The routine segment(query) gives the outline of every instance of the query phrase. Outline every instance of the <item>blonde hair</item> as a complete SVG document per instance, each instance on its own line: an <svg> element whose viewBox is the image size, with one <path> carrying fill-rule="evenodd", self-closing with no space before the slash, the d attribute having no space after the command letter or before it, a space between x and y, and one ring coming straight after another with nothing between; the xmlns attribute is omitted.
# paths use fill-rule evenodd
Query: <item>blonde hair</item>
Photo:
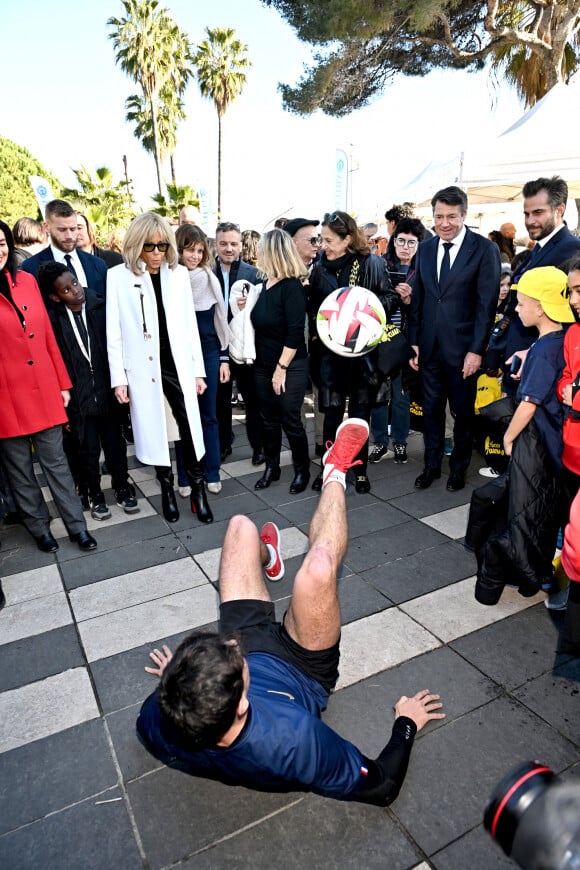
<svg viewBox="0 0 580 870"><path fill-rule="evenodd" d="M143 246L159 233L162 242L168 243L169 247L165 255L166 262L172 270L178 265L178 254L173 231L167 220L155 212L149 212L140 215L133 220L126 232L123 243L123 257L128 268L136 275L140 275L144 272L140 262Z"/></svg>
<svg viewBox="0 0 580 870"><path fill-rule="evenodd" d="M307 268L299 256L291 236L283 230L276 228L263 234L260 241L260 246L262 254L262 266L261 271L268 279L303 278L308 274Z"/></svg>

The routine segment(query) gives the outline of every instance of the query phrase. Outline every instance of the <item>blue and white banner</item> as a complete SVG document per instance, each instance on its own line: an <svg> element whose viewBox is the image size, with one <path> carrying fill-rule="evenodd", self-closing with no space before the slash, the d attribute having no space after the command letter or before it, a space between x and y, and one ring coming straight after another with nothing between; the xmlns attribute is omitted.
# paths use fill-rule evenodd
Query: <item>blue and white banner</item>
<svg viewBox="0 0 580 870"><path fill-rule="evenodd" d="M44 218L46 206L49 202L55 199L51 185L47 180L41 177L30 175L29 179L42 215Z"/></svg>
<svg viewBox="0 0 580 870"><path fill-rule="evenodd" d="M336 167L335 180L335 209L347 212L348 196L348 157L345 151L341 149L336 149L336 156L335 163Z"/></svg>
<svg viewBox="0 0 580 870"><path fill-rule="evenodd" d="M209 237L213 236L215 227L211 226L211 203L209 193L205 187L201 187L199 190L199 208L201 216L201 224L204 231Z"/></svg>

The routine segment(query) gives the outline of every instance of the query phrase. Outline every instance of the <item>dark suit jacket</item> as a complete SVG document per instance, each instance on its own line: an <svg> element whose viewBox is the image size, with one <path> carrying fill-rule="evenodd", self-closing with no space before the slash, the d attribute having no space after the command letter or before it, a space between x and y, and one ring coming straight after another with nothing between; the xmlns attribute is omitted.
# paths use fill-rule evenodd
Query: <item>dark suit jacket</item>
<svg viewBox="0 0 580 870"><path fill-rule="evenodd" d="M231 288L236 280L245 280L253 284L259 283L258 271L257 268L247 263L240 258L231 264L229 276L229 287ZM225 291L224 280L219 260L216 257L216 261L213 271L219 282L225 301ZM228 322L232 319L231 309L228 304L226 313Z"/></svg>
<svg viewBox="0 0 580 870"><path fill-rule="evenodd" d="M77 252L85 273L87 281L87 285L99 295L104 297L106 294L106 280L107 268L104 262L99 258L77 249ZM50 246L36 254L23 261L20 268L25 271L31 274L36 278L41 265L46 262L55 261Z"/></svg>
<svg viewBox="0 0 580 870"><path fill-rule="evenodd" d="M572 234L566 225L561 230L556 233L542 248L533 264L533 268L544 266L552 266L561 267L567 263L571 258L580 256L580 239Z"/></svg>
<svg viewBox="0 0 580 870"><path fill-rule="evenodd" d="M437 276L437 252L439 237L435 236L421 243L414 264L416 270L409 322L409 342L419 346L419 363L430 360L437 343L443 359L448 365L461 367L467 352L483 355L488 343L497 305L501 264L498 246L467 228L465 237L444 285L440 288Z"/></svg>

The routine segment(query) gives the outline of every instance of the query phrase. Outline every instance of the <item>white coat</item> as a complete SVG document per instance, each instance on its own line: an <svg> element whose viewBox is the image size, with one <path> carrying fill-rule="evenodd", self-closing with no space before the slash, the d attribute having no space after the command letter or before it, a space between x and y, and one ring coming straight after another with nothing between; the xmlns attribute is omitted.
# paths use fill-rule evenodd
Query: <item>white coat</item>
<svg viewBox="0 0 580 870"><path fill-rule="evenodd" d="M161 373L157 306L154 289L148 271L137 277L122 263L107 272L107 345L112 387L127 386L129 396L136 455L142 463L159 466L171 466ZM184 266L178 266L172 271L165 262L161 267L161 288L171 348L184 399L193 442L197 458L201 458L205 452L196 387L196 377L205 377L205 369L188 272Z"/></svg>

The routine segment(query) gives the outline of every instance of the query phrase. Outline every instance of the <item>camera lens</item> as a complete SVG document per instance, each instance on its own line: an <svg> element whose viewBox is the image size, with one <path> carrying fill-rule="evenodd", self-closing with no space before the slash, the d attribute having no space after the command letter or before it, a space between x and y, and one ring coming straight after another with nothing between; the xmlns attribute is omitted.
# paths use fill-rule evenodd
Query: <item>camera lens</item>
<svg viewBox="0 0 580 870"><path fill-rule="evenodd" d="M506 855L511 855L514 838L521 818L535 800L555 780L555 774L550 768L537 762L525 762L509 773L497 786L485 811L484 818L484 826L501 847Z"/></svg>

